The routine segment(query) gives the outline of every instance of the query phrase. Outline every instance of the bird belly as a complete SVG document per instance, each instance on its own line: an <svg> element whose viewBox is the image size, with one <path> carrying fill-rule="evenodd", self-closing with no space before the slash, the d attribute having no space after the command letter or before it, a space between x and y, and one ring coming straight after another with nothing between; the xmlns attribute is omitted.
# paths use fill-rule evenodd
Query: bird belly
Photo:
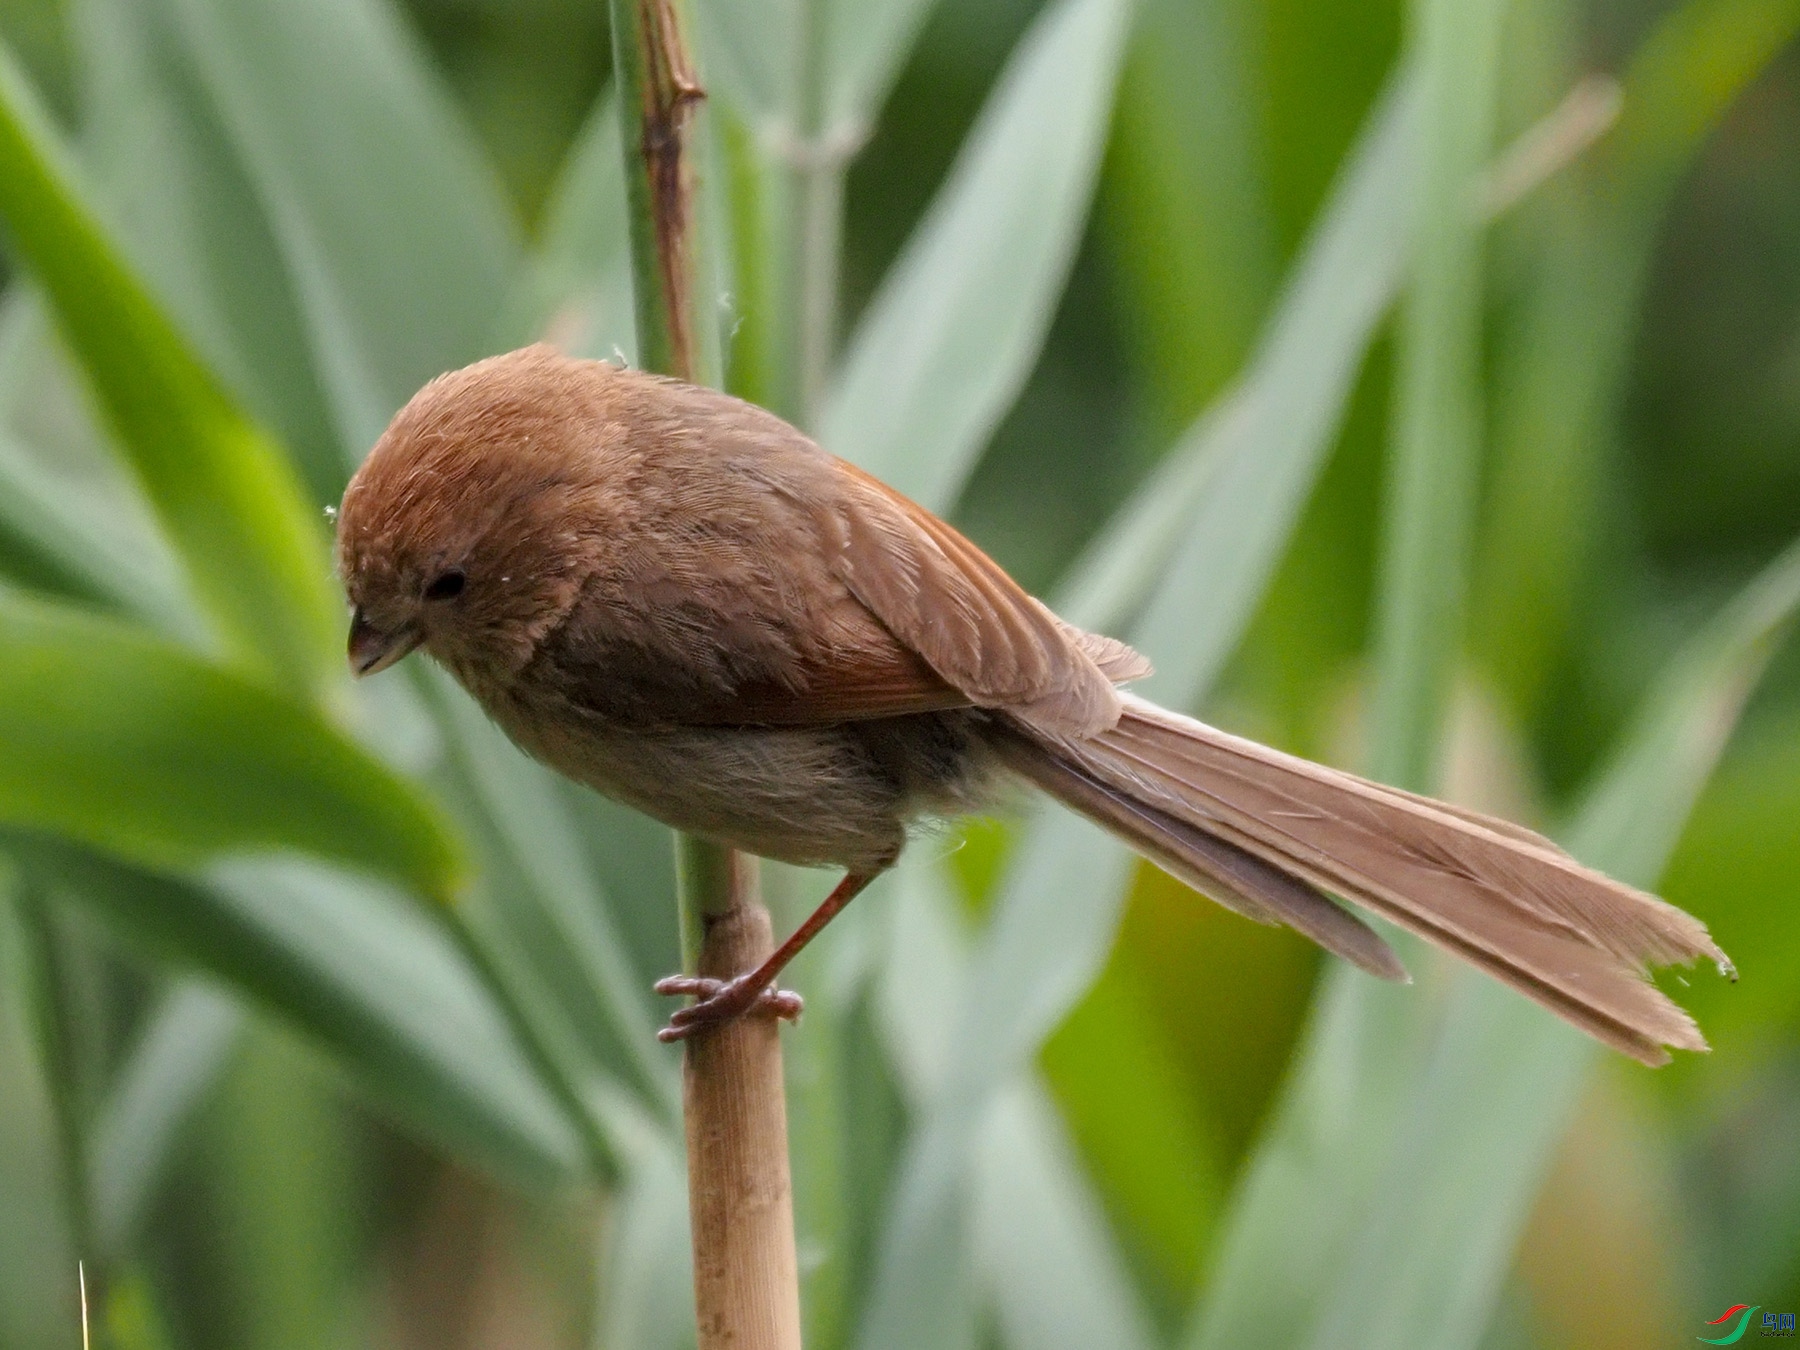
<svg viewBox="0 0 1800 1350"><path fill-rule="evenodd" d="M849 869L878 868L891 863L903 846L907 820L927 805L870 752L852 727L624 727L590 721L572 726L566 719L498 719L523 749L567 776L678 829L766 857L800 865L834 864Z"/></svg>

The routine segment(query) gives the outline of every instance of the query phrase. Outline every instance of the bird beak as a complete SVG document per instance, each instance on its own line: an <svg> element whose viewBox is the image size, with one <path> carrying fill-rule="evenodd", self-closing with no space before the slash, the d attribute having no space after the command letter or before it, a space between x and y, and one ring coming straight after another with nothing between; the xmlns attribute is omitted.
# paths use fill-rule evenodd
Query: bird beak
<svg viewBox="0 0 1800 1350"><path fill-rule="evenodd" d="M348 660L353 674L359 677L374 674L397 662L417 647L424 637L415 627L409 626L393 633L384 632L369 624L359 606L354 612L349 632L347 646Z"/></svg>

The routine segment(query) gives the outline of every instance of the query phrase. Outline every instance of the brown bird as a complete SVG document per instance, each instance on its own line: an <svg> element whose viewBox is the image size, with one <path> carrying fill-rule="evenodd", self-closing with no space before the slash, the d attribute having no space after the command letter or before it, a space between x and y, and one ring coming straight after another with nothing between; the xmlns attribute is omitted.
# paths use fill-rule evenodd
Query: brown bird
<svg viewBox="0 0 1800 1350"><path fill-rule="evenodd" d="M1707 1048L1693 1021L1649 982L1645 967L1707 957L1731 970L1704 926L1685 912L1582 866L1538 833L1298 759L1160 708L1116 687L1150 670L1131 648L1065 624L956 530L763 410L713 390L565 356L538 345L436 378L397 415L347 489L338 518L338 566L354 610L348 645L353 670L370 675L420 646L452 673L522 749L564 774L675 827L767 858L846 869L832 896L760 969L727 983L672 976L659 991L700 996L661 1033L672 1040L763 1006L792 1016L799 1000L771 988L780 970L837 911L899 857L913 821L981 811L1010 777L1032 782L1202 893L1258 922L1287 924L1373 975L1403 981L1406 972L1384 940L1330 896L1340 896L1470 961L1610 1046L1652 1065L1668 1061L1666 1047Z"/></svg>

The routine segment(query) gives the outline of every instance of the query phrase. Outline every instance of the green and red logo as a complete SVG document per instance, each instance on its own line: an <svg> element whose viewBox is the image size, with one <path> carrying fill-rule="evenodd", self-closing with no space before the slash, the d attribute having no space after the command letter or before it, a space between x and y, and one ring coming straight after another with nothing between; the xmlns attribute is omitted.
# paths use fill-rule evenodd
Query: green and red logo
<svg viewBox="0 0 1800 1350"><path fill-rule="evenodd" d="M1720 1326L1735 1318L1736 1322L1735 1327L1726 1334L1716 1338L1700 1336L1696 1339L1709 1344L1720 1345L1734 1344L1742 1339L1747 1329L1750 1319L1760 1305L1749 1305L1735 1304L1719 1317L1705 1324L1712 1327Z"/></svg>

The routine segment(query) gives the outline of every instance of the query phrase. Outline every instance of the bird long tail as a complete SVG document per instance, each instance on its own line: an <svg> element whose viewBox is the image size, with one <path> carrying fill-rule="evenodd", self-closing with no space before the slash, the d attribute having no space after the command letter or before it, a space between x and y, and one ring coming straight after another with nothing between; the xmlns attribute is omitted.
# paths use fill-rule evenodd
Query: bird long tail
<svg viewBox="0 0 1800 1350"><path fill-rule="evenodd" d="M1406 979L1404 968L1380 936L1326 895L1338 895L1469 961L1602 1042L1650 1065L1668 1062L1665 1046L1704 1051L1707 1045L1691 1018L1648 981L1647 967L1709 958L1730 975L1730 963L1698 920L1665 902L1584 867L1543 836L1499 820L1388 787L1272 750L1125 694L1122 718L1114 729L1080 741L1054 737L1015 722L995 742L1011 769L1098 823L1172 875L1249 918L1287 924L1363 969L1384 978Z"/></svg>

